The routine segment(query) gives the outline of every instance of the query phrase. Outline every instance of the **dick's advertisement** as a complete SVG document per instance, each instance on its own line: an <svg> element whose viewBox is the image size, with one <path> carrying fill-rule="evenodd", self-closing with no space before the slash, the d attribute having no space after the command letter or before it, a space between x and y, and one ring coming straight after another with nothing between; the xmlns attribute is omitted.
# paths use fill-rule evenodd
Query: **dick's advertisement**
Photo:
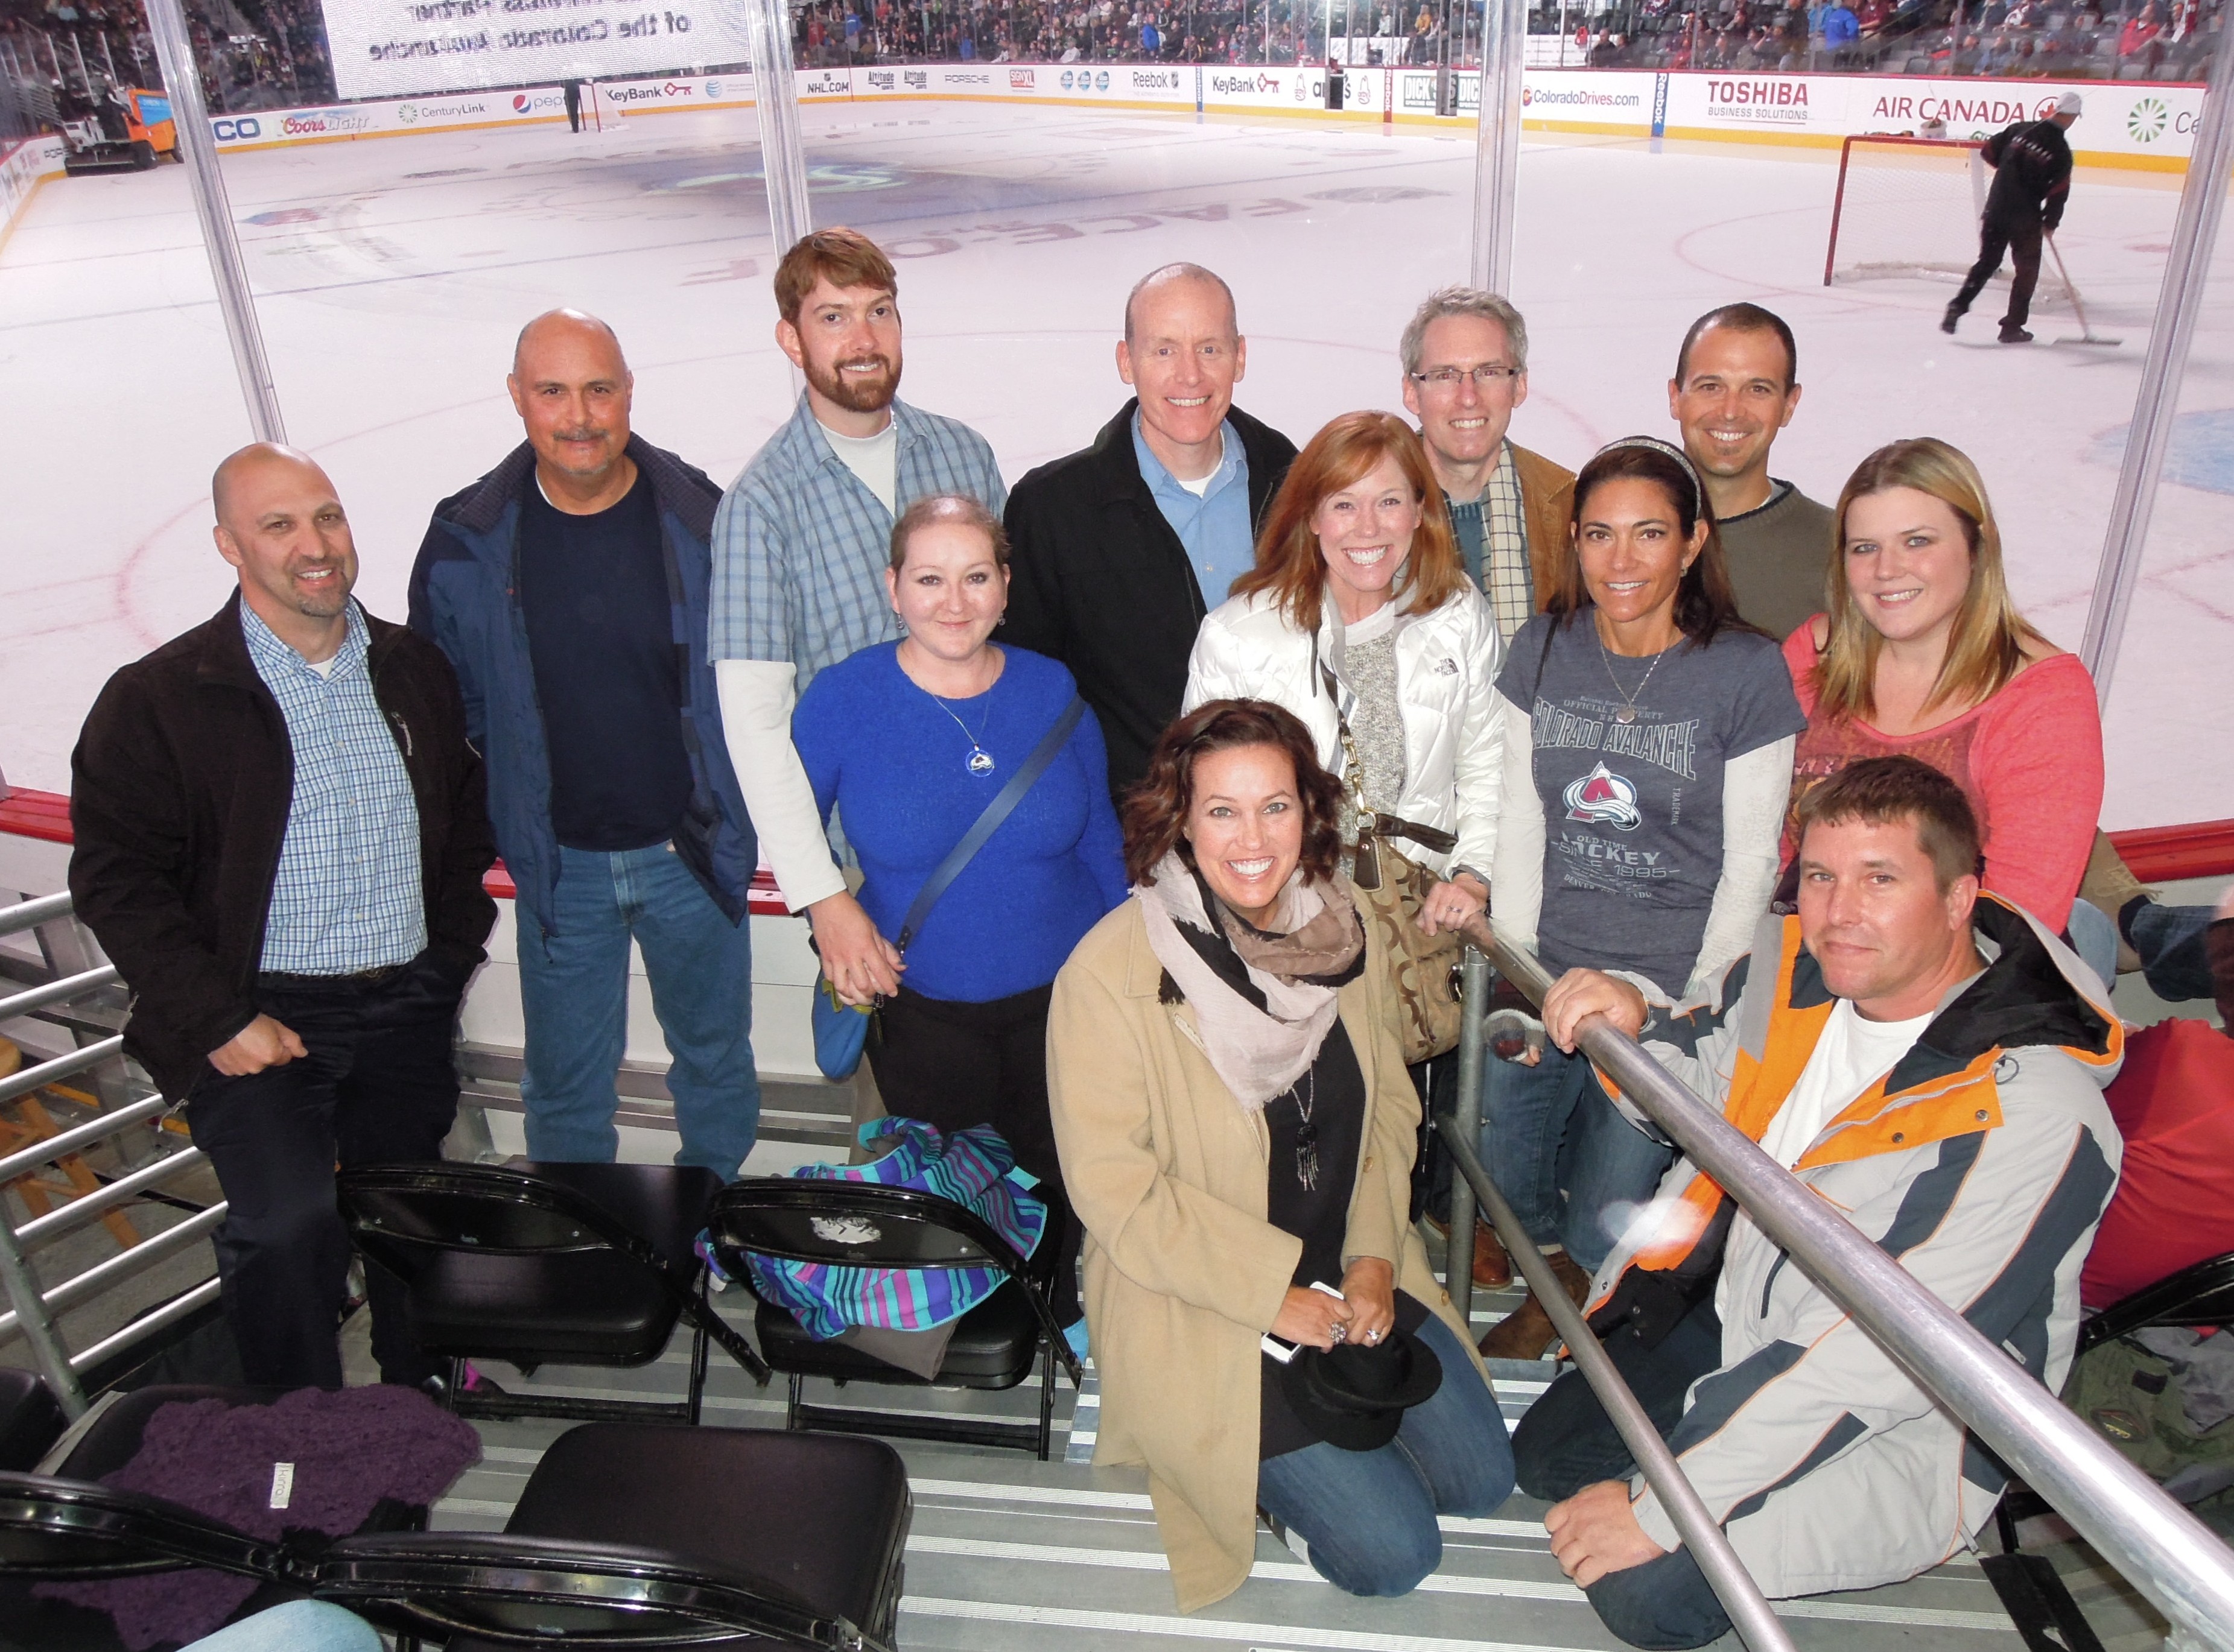
<svg viewBox="0 0 2234 1652"><path fill-rule="evenodd" d="M737 9L692 0L643 4L642 0L324 0L323 10L338 92L343 99L380 98L567 81L638 76L707 65L741 63L748 56Z"/></svg>

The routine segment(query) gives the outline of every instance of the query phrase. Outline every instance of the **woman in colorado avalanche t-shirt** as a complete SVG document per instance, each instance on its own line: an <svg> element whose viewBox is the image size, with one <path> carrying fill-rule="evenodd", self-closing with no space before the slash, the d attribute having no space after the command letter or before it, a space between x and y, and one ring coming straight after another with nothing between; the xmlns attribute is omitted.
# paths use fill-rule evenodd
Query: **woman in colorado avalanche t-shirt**
<svg viewBox="0 0 2234 1652"><path fill-rule="evenodd" d="M1577 478L1570 555L1546 609L1515 635L1497 686L1506 762L1493 874L1492 923L1499 934L1532 949L1553 974L1580 965L1643 977L1668 1002L1713 991L1725 969L1746 950L1773 892L1795 737L1806 727L1775 642L1738 617L1702 482L1679 448L1637 436L1603 448ZM1553 1264L1578 1301L1632 1205L1649 1198L1671 1152L1626 1121L1599 1089L1584 1059L1546 1048L1535 1065L1493 1059L1483 1098L1483 1158L1537 1243L1566 1250ZM1532 1302L1484 1339L1492 1356L1537 1358L1551 1335L1548 1320Z"/></svg>

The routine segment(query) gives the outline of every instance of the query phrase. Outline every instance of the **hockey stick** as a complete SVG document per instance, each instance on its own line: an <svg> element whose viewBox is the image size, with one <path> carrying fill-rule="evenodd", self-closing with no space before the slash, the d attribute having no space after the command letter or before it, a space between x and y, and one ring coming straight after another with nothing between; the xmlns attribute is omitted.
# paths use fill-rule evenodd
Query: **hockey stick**
<svg viewBox="0 0 2234 1652"><path fill-rule="evenodd" d="M2117 347L2122 345L2123 339L2094 335L2088 321L2077 289L2070 278L2052 232L2044 236L2056 264L2059 275L2070 298L2081 325L2082 332L2079 337L2060 337L2053 342L2058 345L2087 345L2102 347Z"/></svg>

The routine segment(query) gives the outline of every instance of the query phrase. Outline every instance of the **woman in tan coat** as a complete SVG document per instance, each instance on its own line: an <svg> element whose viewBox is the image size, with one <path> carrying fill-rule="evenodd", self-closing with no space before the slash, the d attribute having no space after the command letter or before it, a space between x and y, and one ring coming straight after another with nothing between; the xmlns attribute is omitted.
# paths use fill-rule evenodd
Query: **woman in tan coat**
<svg viewBox="0 0 2234 1652"><path fill-rule="evenodd" d="M1131 898L1090 931L1055 980L1049 1031L1050 1099L1065 1183L1085 1230L1087 1309L1103 1396L1095 1461L1144 1464L1181 1610L1223 1599L1249 1576L1259 1505L1307 1544L1311 1564L1329 1580L1357 1595L1404 1594L1440 1564L1439 1514L1488 1515L1512 1488L1510 1444L1485 1374L1405 1218L1420 1106L1401 1061L1386 981L1337 865L1341 793L1294 716L1262 701L1218 701L1198 708L1167 729L1125 813ZM1329 1421L1317 1373L1395 1372L1375 1433L1346 1412ZM1284 1343L1297 1349L1292 1369L1272 1355Z"/></svg>

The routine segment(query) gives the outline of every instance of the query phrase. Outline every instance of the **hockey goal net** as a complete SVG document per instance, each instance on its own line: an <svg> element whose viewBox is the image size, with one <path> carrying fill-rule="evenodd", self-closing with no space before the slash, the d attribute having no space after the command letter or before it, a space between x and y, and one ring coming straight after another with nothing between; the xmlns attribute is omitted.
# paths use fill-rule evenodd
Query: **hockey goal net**
<svg viewBox="0 0 2234 1652"><path fill-rule="evenodd" d="M1825 285L1902 278L1958 284L1977 258L1979 228L1992 175L1977 141L1865 134L1844 141L1825 269ZM2052 259L2045 259L2035 303L2068 302ZM2007 258L1994 285L2006 287L2011 269Z"/></svg>

